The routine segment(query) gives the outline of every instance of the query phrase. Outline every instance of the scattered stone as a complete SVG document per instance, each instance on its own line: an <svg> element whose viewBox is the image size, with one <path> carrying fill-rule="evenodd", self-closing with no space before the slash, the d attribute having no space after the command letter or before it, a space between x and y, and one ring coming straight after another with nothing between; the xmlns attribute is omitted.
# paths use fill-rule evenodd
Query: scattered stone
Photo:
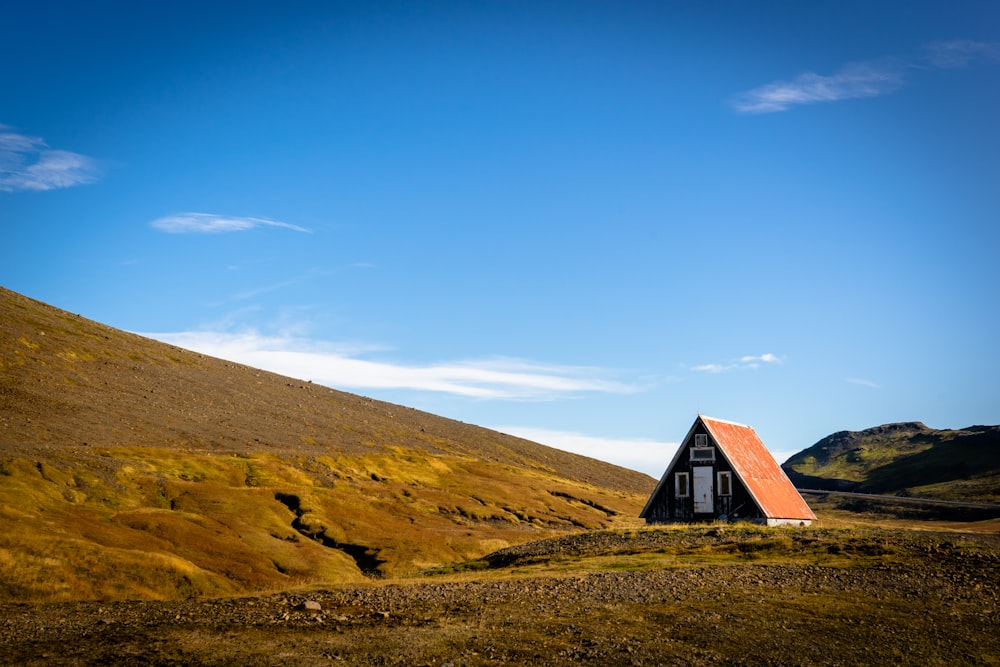
<svg viewBox="0 0 1000 667"><path fill-rule="evenodd" d="M303 602L296 606L296 610L313 611L321 611L322 607L320 603L316 601L312 600L308 600Z"/></svg>

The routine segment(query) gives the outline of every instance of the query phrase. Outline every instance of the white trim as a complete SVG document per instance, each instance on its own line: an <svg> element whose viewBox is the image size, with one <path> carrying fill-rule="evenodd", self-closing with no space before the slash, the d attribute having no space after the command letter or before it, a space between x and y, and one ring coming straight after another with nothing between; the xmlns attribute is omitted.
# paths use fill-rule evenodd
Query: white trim
<svg viewBox="0 0 1000 667"><path fill-rule="evenodd" d="M717 495L721 496L730 497L733 495L732 475L733 476L732 471L717 471ZM722 482L724 478L728 481L724 486Z"/></svg>
<svg viewBox="0 0 1000 667"><path fill-rule="evenodd" d="M690 475L688 472L674 472L675 488L675 498L687 498L691 496ZM681 493L681 481L683 478L684 494Z"/></svg>
<svg viewBox="0 0 1000 667"><path fill-rule="evenodd" d="M689 448L689 460L692 464L697 463L715 463L716 459L715 452L715 447L707 446L703 447L699 446L693 446ZM711 454L707 457L695 456L696 452Z"/></svg>

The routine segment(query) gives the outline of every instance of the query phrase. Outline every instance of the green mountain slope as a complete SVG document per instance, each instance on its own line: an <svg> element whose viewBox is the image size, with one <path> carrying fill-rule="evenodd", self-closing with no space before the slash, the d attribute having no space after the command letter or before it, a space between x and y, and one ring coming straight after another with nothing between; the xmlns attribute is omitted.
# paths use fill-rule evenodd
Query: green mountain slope
<svg viewBox="0 0 1000 667"><path fill-rule="evenodd" d="M164 598L281 588L316 581L355 581L374 576L391 576L482 555L504 546L578 529L631 525L656 481L646 475L481 428L197 354L107 327L0 288L0 598L22 600L137 597Z"/></svg>
<svg viewBox="0 0 1000 667"><path fill-rule="evenodd" d="M917 421L880 426L858 432L844 431L832 434L787 460L782 466L796 487L974 501L1000 502L1000 426L972 426L958 430L934 430Z"/></svg>

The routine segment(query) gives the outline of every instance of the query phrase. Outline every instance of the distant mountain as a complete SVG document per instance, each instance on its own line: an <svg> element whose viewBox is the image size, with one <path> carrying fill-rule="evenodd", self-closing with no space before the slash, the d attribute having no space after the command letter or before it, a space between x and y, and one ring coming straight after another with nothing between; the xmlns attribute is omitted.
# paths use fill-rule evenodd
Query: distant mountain
<svg viewBox="0 0 1000 667"><path fill-rule="evenodd" d="M972 426L958 430L940 430L929 428L918 421L883 425L858 432L843 431L832 434L787 460L782 466L796 487L973 501L1000 502L1000 426Z"/></svg>
<svg viewBox="0 0 1000 667"><path fill-rule="evenodd" d="M0 288L0 599L149 598L238 593L322 581L353 581L412 572L417 569L480 556L501 547L571 530L632 525L655 481L644 474L478 427L198 354L117 330Z"/></svg>

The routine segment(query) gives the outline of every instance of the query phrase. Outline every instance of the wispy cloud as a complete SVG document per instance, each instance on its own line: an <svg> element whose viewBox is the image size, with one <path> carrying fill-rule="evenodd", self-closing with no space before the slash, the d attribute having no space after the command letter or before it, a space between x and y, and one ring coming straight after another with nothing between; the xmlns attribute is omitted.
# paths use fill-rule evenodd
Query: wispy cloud
<svg viewBox="0 0 1000 667"><path fill-rule="evenodd" d="M680 443L643 439L607 438L571 432L530 427L509 426L490 426L491 429L519 437L562 450L579 454L645 473L659 479Z"/></svg>
<svg viewBox="0 0 1000 667"><path fill-rule="evenodd" d="M860 378L851 377L847 378L847 382L854 384L876 389L880 389L882 387L880 385L872 381Z"/></svg>
<svg viewBox="0 0 1000 667"><path fill-rule="evenodd" d="M782 361L779 357L771 353L766 353L761 355L747 355L735 360L719 363L714 363L704 364L692 367L694 371L710 373L720 373L738 370L751 370L756 369L764 365L769 365L780 364Z"/></svg>
<svg viewBox="0 0 1000 667"><path fill-rule="evenodd" d="M767 113L784 111L796 105L835 101L878 96L893 92L902 86L903 81L901 68L887 64L862 63L850 65L831 75L821 75L809 72L800 75L790 81L776 81L743 93L734 100L733 104L737 111L744 113Z"/></svg>
<svg viewBox="0 0 1000 667"><path fill-rule="evenodd" d="M188 212L155 219L149 224L154 228L167 233L183 234L188 233L213 234L246 231L261 227L277 227L304 233L312 233L308 229L289 223L262 218L229 216L205 213Z"/></svg>
<svg viewBox="0 0 1000 667"><path fill-rule="evenodd" d="M926 45L925 50L928 54L928 59L932 66L944 69L963 67L976 60L989 60L1000 61L1000 43L994 42L981 42L969 40L952 40L954 41L934 42Z"/></svg>
<svg viewBox="0 0 1000 667"><path fill-rule="evenodd" d="M101 169L98 161L84 155L65 150L51 149L42 138L21 134L6 125L0 125L0 191L6 192L29 191L43 191L70 187L96 181L100 176Z"/></svg>
<svg viewBox="0 0 1000 667"><path fill-rule="evenodd" d="M591 392L604 393L631 393L639 391L637 387L608 378L606 373L596 368L549 365L508 358L446 362L427 365L411 365L360 358L359 349L297 338L263 336L253 330L239 334L208 332L153 333L143 335L177 346L285 375L343 389L398 389L447 393L472 398L514 400L549 400L557 397Z"/></svg>
<svg viewBox="0 0 1000 667"><path fill-rule="evenodd" d="M235 294L232 298L238 301L244 301L252 299L264 294L281 290L299 283L299 279L295 278L252 289L242 291Z"/></svg>
<svg viewBox="0 0 1000 667"><path fill-rule="evenodd" d="M740 359L740 363L749 368L756 368L762 364L774 364L781 363L781 360L775 355L770 353L766 353L758 356L745 356Z"/></svg>
<svg viewBox="0 0 1000 667"><path fill-rule="evenodd" d="M922 55L910 61L895 57L891 57L846 65L833 74L825 75L809 72L801 74L790 80L779 80L738 94L732 101L732 106L741 113L756 114L786 111L794 106L801 105L873 97L889 94L901 88L906 83L904 73L910 69L951 69L966 66L977 60L1000 61L1000 43L965 40L932 42L924 46Z"/></svg>

